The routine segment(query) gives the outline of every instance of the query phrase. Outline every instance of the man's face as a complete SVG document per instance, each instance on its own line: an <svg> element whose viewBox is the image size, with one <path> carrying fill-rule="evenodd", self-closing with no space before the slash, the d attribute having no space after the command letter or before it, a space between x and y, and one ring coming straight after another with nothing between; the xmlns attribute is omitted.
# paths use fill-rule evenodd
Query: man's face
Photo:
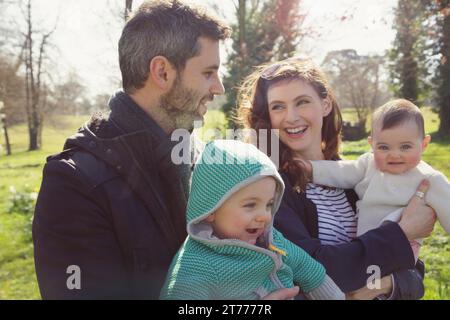
<svg viewBox="0 0 450 320"><path fill-rule="evenodd" d="M194 120L202 121L204 116L207 111L207 102L212 101L215 95L224 94L224 88L218 74L218 70L220 65L219 42L202 37L198 41L200 48L200 54L192 58L187 60L184 70L176 78L170 91L161 97L161 107L165 109L172 121L174 129L183 128L191 131L194 126Z"/></svg>

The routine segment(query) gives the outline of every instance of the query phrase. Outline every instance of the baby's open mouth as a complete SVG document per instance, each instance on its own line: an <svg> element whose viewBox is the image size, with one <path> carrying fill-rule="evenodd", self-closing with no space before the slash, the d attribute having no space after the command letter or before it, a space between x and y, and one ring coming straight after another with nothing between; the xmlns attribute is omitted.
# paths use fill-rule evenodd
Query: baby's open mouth
<svg viewBox="0 0 450 320"><path fill-rule="evenodd" d="M250 228L245 230L247 231L247 232L251 234L256 234L258 232L259 228Z"/></svg>

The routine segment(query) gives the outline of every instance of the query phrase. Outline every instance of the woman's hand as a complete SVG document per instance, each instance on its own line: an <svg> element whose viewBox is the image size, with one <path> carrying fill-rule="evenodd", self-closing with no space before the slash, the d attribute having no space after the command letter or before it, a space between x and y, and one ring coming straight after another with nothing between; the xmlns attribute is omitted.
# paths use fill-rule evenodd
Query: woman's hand
<svg viewBox="0 0 450 320"><path fill-rule="evenodd" d="M300 287L296 286L292 288L288 288L280 289L269 294L262 299L263 300L289 300L294 298L299 292L299 288Z"/></svg>
<svg viewBox="0 0 450 320"><path fill-rule="evenodd" d="M415 195L410 201L407 207L403 211L399 224L409 241L416 239L425 238L430 235L433 230L436 219L436 215L433 209L425 205L424 198ZM427 180L423 180L417 190L425 195L429 188L429 183Z"/></svg>
<svg viewBox="0 0 450 320"><path fill-rule="evenodd" d="M379 296L384 294L389 296L391 295L393 286L392 281L392 277L389 275L380 279L380 289L370 289L366 286L363 287L355 291L346 294L346 300L372 300Z"/></svg>

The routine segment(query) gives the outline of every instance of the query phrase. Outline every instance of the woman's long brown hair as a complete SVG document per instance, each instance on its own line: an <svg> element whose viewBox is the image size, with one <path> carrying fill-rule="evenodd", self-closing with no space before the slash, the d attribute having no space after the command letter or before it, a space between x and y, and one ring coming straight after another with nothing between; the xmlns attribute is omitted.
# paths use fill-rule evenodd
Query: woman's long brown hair
<svg viewBox="0 0 450 320"><path fill-rule="evenodd" d="M267 64L256 67L255 71L245 79L239 90L238 99L238 119L244 128L255 129L258 133L260 129L268 129L268 134L270 134L271 124L269 114L267 96L268 89L273 85L282 81L287 81L300 80L304 81L313 87L321 99L329 98L332 105L332 111L323 119L322 134L322 151L326 160L339 160L339 150L341 139L342 117L336 100L323 73L311 60L299 59L289 59L273 64ZM291 184L298 190L304 191L309 180L301 162L294 160L294 155L291 149L280 141L280 169L288 174ZM270 142L267 150L270 152ZM267 74L268 69L272 74ZM266 141L271 141L269 136Z"/></svg>

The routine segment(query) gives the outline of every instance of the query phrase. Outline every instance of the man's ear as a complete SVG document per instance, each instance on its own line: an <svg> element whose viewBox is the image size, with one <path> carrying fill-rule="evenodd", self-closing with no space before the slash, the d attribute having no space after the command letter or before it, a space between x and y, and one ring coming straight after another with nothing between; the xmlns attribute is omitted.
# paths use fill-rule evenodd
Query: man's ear
<svg viewBox="0 0 450 320"><path fill-rule="evenodd" d="M164 91L168 91L171 87L175 79L177 74L176 70L166 57L162 56L156 56L150 61L149 68L149 76L154 84L160 89Z"/></svg>
<svg viewBox="0 0 450 320"><path fill-rule="evenodd" d="M425 150L429 144L431 140L431 136L430 135L426 135L423 140L422 145L422 149Z"/></svg>
<svg viewBox="0 0 450 320"><path fill-rule="evenodd" d="M328 95L322 102L323 104L323 117L325 117L329 115L332 110L332 103Z"/></svg>

